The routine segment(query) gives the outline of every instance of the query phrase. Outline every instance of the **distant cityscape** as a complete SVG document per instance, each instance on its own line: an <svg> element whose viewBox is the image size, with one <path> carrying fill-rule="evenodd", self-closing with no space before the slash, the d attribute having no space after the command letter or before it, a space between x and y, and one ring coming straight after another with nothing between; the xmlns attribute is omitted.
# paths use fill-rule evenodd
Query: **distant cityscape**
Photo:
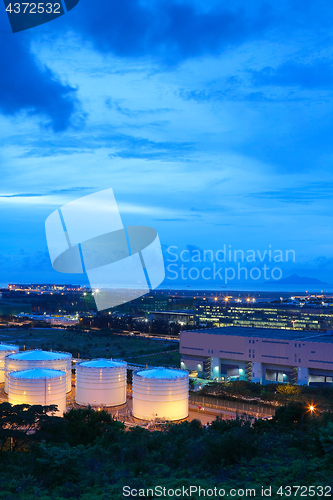
<svg viewBox="0 0 333 500"><path fill-rule="evenodd" d="M333 346L333 294L316 294L280 292L236 292L157 290L112 309L97 312L93 296L101 291L78 285L38 284L11 284L0 290L0 327L44 328L52 326L79 330L107 330L127 335L151 337L180 341L180 367L199 377L217 381L246 380L262 383L276 382L297 384L332 385L333 377L333 356L330 352ZM253 342L256 349L251 344L249 355L244 342ZM313 348L314 341L318 349ZM321 354L318 358L319 345Z"/></svg>
<svg viewBox="0 0 333 500"><path fill-rule="evenodd" d="M145 332L148 321L151 331L154 323L163 324L163 333L166 329L171 334L172 326L177 334L185 328L239 326L247 327L326 331L333 328L333 294L309 294L303 293L295 294L284 292L229 292L203 291L155 290L146 295L111 309L97 313L94 300L94 294L100 291L78 285L38 284L9 284L7 288L0 289L0 314L20 318L31 316L36 320L52 319L59 322L59 318L65 317L69 320L78 322L84 318L90 317L100 324L111 324L114 319L128 318L134 330Z"/></svg>

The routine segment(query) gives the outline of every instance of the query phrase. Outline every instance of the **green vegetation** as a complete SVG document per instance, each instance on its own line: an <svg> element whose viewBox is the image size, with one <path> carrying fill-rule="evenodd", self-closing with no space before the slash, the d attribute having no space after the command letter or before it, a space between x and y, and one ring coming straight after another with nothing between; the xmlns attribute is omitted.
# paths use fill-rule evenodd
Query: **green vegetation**
<svg viewBox="0 0 333 500"><path fill-rule="evenodd" d="M333 411L333 388L326 386L317 387L309 386L295 386L284 384L274 384L262 385L246 381L233 381L224 384L213 382L206 385L197 393L204 396L212 396L219 399L236 400L243 402L247 400L255 403L274 405L283 405L292 402L297 402L317 405L323 409Z"/></svg>
<svg viewBox="0 0 333 500"><path fill-rule="evenodd" d="M75 357L79 357L83 359L103 357L122 358L130 363L147 364L154 366L180 366L180 356L178 350L178 343L167 340L160 340L152 338L119 334L106 329L102 330L89 330L91 331L51 328L42 328L34 329L16 328L16 329L1 330L1 341L4 343L13 343L18 345L27 349L36 348L57 350L69 352Z"/></svg>
<svg viewBox="0 0 333 500"><path fill-rule="evenodd" d="M41 500L60 500L65 499L98 500L121 499L123 486L128 485L137 489L161 485L167 488L195 485L205 488L255 488L260 499L261 486L274 488L271 498L280 499L276 492L279 486L296 485L332 485L333 443L333 415L327 412L320 416L311 415L303 404L294 402L278 409L272 421L257 420L253 424L248 420L223 421L218 419L206 428L198 420L165 426L162 430L153 432L137 427L127 430L122 423L115 420L105 411L96 412L91 409L70 410L63 419L47 415L48 407L20 405L12 408L7 402L0 405L0 478L1 484L0 499ZM300 492L292 498L304 498ZM199 495L195 494L190 498L199 499ZM152 495L143 498L158 498ZM236 494L236 500L243 497Z"/></svg>

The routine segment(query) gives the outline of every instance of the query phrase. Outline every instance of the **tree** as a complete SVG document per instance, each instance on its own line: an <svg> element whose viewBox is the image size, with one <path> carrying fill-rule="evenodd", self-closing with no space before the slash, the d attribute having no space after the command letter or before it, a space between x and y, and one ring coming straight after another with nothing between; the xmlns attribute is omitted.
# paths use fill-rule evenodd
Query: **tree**
<svg viewBox="0 0 333 500"><path fill-rule="evenodd" d="M68 436L68 441L71 446L79 444L87 445L93 443L97 438L102 436L105 433L124 429L124 424L116 420L106 410L96 411L89 407L85 409L73 409L63 415L66 422L66 432Z"/></svg>

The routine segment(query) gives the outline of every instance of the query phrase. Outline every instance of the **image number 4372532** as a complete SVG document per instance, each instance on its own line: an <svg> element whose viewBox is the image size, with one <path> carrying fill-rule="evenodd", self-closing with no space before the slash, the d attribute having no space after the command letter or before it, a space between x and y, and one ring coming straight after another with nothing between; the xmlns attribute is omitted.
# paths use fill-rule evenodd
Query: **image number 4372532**
<svg viewBox="0 0 333 500"><path fill-rule="evenodd" d="M63 15L72 9L78 4L79 0L54 0L43 2L35 2L15 1L4 0L5 7L13 33L29 29L51 21Z"/></svg>

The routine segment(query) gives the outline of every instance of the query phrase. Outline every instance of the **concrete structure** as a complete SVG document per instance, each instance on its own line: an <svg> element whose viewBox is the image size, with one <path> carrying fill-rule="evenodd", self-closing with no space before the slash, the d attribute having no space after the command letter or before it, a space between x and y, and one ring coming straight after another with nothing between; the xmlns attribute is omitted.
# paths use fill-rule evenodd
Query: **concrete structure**
<svg viewBox="0 0 333 500"><path fill-rule="evenodd" d="M15 353L19 351L19 347L14 345L2 344L0 344L0 383L4 383L5 381L5 357L10 354Z"/></svg>
<svg viewBox="0 0 333 500"><path fill-rule="evenodd" d="M20 352L6 356L5 361L5 392L8 392L8 373L16 371L26 370L34 368L44 368L60 370L66 372L66 392L71 392L71 369L72 355L68 353L45 351L36 349L34 350Z"/></svg>
<svg viewBox="0 0 333 500"><path fill-rule="evenodd" d="M187 310L185 311L153 311L146 314L147 321L160 320L165 321L169 323L177 323L181 325L193 325L194 319L194 310Z"/></svg>
<svg viewBox="0 0 333 500"><path fill-rule="evenodd" d="M79 319L78 315L70 315L62 316L58 315L36 314L27 314L21 313L16 315L17 318L25 318L37 321L42 321L55 325L72 325L77 324L79 323Z"/></svg>
<svg viewBox="0 0 333 500"><path fill-rule="evenodd" d="M200 372L208 377L219 381L238 380L248 380L264 384L274 382L313 385L333 385L333 332L318 333L307 331L237 327L224 327L181 332L180 337L181 368Z"/></svg>
<svg viewBox="0 0 333 500"><path fill-rule="evenodd" d="M333 320L332 311L328 310L327 307L319 306L311 308L309 306L301 307L301 305L263 303L257 304L250 302L243 304L236 304L223 301L203 300L195 306L195 320L197 324L202 325L209 324L214 327L237 326L241 327L264 328L275 328L301 330L329 330L333 328Z"/></svg>
<svg viewBox="0 0 333 500"><path fill-rule="evenodd" d="M146 420L163 419L172 421L186 418L188 415L188 391L189 385L188 374L186 371L163 368L158 368L140 371L133 374L133 416L137 418Z"/></svg>
<svg viewBox="0 0 333 500"><path fill-rule="evenodd" d="M40 368L25 370L8 373L8 402L13 405L21 404L38 405L57 405L58 409L55 415L62 416L66 409L66 373L63 371Z"/></svg>
<svg viewBox="0 0 333 500"><path fill-rule="evenodd" d="M115 406L124 404L126 400L127 374L127 362L114 361L106 359L98 359L96 360L86 361L76 365L76 402L81 405L102 406Z"/></svg>

